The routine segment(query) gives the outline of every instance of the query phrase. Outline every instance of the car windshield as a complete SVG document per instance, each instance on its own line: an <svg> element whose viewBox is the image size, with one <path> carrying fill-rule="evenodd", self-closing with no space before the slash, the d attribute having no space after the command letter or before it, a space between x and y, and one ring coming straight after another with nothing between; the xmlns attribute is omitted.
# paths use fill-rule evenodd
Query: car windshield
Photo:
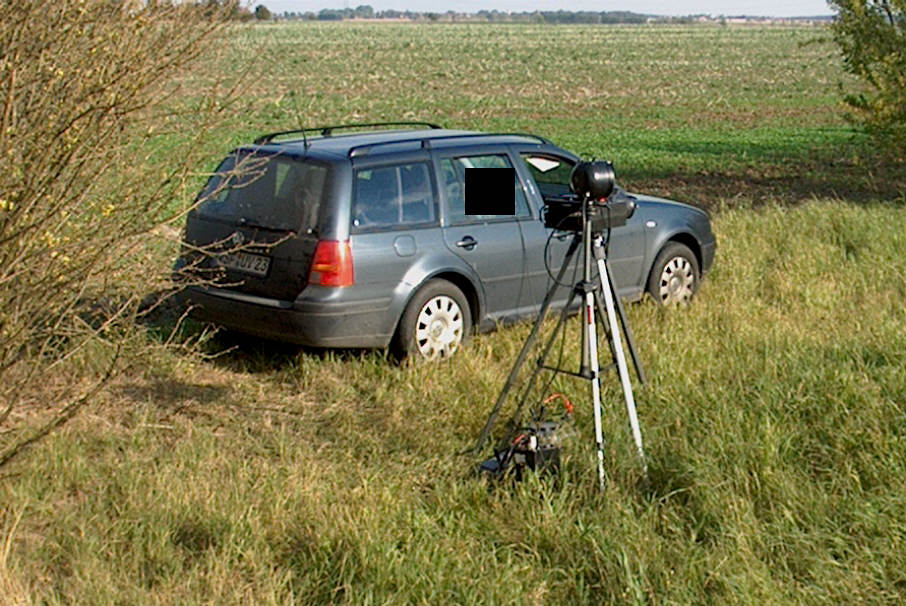
<svg viewBox="0 0 906 606"><path fill-rule="evenodd" d="M211 177L199 196L198 214L204 217L234 221L269 229L308 232L314 231L317 226L318 212L326 181L327 167L289 157L271 154L264 155L247 152L236 152L225 159Z"/></svg>

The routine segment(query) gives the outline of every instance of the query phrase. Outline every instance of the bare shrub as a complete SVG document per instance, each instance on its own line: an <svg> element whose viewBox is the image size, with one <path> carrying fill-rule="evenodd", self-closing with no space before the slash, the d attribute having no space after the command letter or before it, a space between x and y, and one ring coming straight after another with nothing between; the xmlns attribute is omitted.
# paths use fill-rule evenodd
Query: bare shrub
<svg viewBox="0 0 906 606"><path fill-rule="evenodd" d="M0 0L0 213L0 467L24 447L68 420L117 368L117 358L142 294L165 280L166 268L154 266L152 250L164 235L179 235L169 224L182 217L186 184L198 162L199 148L230 99L214 69L206 79L186 77L189 69L215 62L230 18L236 15L236 3L178 3L101 0Z"/></svg>

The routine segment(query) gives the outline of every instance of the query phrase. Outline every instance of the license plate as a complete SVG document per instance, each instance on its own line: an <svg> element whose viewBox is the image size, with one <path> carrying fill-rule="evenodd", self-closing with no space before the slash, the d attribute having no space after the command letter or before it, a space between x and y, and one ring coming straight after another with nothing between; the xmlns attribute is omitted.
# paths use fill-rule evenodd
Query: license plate
<svg viewBox="0 0 906 606"><path fill-rule="evenodd" d="M219 258L220 264L227 268L261 277L265 277L269 269L270 257L242 252L235 252L226 254Z"/></svg>

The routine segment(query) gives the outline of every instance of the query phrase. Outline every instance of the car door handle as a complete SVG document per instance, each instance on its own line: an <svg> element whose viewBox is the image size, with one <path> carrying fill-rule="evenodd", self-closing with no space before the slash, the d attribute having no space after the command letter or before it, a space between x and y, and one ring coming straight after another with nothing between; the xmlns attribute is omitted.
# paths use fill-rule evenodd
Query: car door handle
<svg viewBox="0 0 906 606"><path fill-rule="evenodd" d="M464 238L456 242L456 246L463 248L467 250L472 250L478 243L473 237L469 236L465 236Z"/></svg>
<svg viewBox="0 0 906 606"><path fill-rule="evenodd" d="M560 233L555 233L553 237L558 240L560 241L564 241L573 235L573 233L571 232L558 232Z"/></svg>

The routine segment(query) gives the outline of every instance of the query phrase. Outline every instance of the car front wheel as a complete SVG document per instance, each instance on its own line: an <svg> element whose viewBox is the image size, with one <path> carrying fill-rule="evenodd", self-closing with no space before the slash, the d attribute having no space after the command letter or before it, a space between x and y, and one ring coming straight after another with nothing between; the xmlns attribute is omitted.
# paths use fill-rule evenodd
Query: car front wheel
<svg viewBox="0 0 906 606"><path fill-rule="evenodd" d="M394 341L393 348L398 357L412 356L426 360L443 360L451 357L468 337L472 326L471 312L465 296L460 289L453 284L444 280L437 279L427 283L414 295L407 305L401 319Z"/></svg>
<svg viewBox="0 0 906 606"><path fill-rule="evenodd" d="M677 242L669 242L660 252L655 259L648 282L647 289L653 298L660 304L666 306L689 303L699 287L700 273L697 259L693 252L686 246Z"/></svg>

